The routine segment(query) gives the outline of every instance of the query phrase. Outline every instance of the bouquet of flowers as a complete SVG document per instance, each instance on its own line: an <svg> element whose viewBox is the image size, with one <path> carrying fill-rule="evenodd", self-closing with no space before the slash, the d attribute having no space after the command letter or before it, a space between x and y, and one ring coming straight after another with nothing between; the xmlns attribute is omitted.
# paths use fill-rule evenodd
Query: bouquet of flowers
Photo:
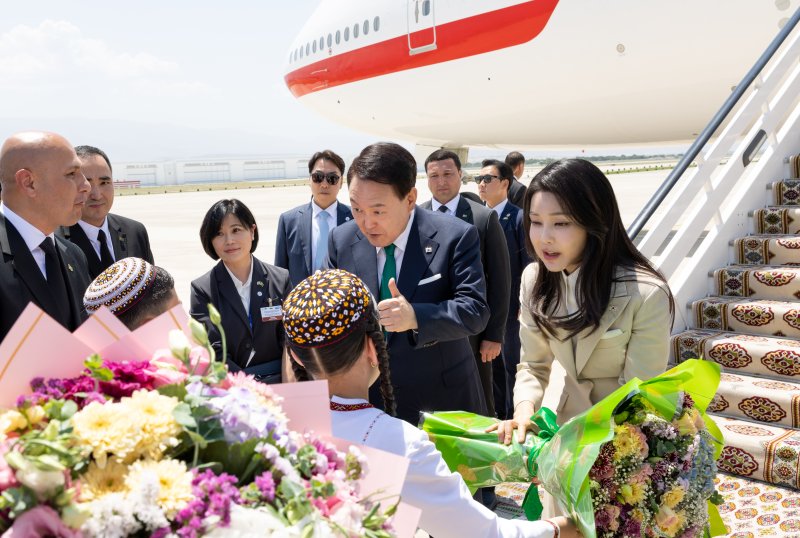
<svg viewBox="0 0 800 538"><path fill-rule="evenodd" d="M722 448L721 433L705 411L719 384L719 367L712 362L692 360L648 381L632 380L584 413L573 418L558 429L553 411L541 408L532 418L539 428L538 435L529 434L524 444L498 445L496 434L483 431L495 420L462 413L439 413L425 416L422 426L442 452L451 469L461 473L468 485L475 488L507 481L528 481L534 476L577 523L586 538L647 537L692 537L721 535L726 532L716 508L723 498L715 491L716 460ZM542 508L536 488L532 485L522 505L529 520L540 517Z"/></svg>
<svg viewBox="0 0 800 538"><path fill-rule="evenodd" d="M170 351L159 352L150 360L138 362L111 362L94 355L86 360L83 372L73 378L33 379L32 393L18 397L16 408L0 413L0 532L10 536L105 537L144 536L160 537L233 536L363 536L378 538L393 536L392 517L397 504L382 509L379 500L360 494L358 481L366 471L366 459L355 446L341 452L335 445L314 435L290 430L281 408L281 399L271 388L242 373L230 374L225 365L215 360L203 327L190 319L194 347L180 330L170 333Z"/></svg>

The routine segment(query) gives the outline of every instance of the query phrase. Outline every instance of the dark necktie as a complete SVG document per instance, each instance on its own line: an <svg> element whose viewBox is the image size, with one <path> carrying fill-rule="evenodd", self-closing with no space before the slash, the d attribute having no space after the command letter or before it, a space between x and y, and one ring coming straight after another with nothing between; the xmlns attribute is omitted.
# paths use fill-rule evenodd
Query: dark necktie
<svg viewBox="0 0 800 538"><path fill-rule="evenodd" d="M392 244L383 248L386 256L386 260L383 268L380 289L380 301L391 298L392 296L388 286L389 281L392 277L396 279L396 261L394 256L395 246L396 245Z"/></svg>
<svg viewBox="0 0 800 538"><path fill-rule="evenodd" d="M108 248L105 232L101 229L98 233L97 239L100 244L100 261L102 266L104 270L112 265L114 261Z"/></svg>
<svg viewBox="0 0 800 538"><path fill-rule="evenodd" d="M441 205L438 209L438 211L443 213L447 214L448 210L447 206L443 205Z"/></svg>
<svg viewBox="0 0 800 538"><path fill-rule="evenodd" d="M60 258L57 253L52 238L46 237L44 241L40 244L40 248L45 252L45 265L47 276L47 286L56 308L56 312L48 312L63 325L69 328L71 322L69 298L67 290L67 285L62 270Z"/></svg>

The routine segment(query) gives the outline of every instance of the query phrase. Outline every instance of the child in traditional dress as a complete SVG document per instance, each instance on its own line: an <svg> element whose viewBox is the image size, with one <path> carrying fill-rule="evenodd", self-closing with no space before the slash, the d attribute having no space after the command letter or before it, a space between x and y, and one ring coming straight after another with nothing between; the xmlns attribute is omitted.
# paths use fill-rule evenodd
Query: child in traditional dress
<svg viewBox="0 0 800 538"><path fill-rule="evenodd" d="M341 270L319 271L302 282L289 295L284 303L284 325L298 380L327 379L331 398L333 434L338 437L409 458L409 467L401 495L403 501L421 509L420 527L437 538L473 536L488 537L578 537L579 533L571 521L563 517L540 521L504 520L474 500L462 478L448 469L442 457L425 433L406 422L393 417L394 397L388 367L388 357L383 335L375 310L375 303L364 284L358 277ZM379 379L386 412L374 408L368 401L369 387Z"/></svg>

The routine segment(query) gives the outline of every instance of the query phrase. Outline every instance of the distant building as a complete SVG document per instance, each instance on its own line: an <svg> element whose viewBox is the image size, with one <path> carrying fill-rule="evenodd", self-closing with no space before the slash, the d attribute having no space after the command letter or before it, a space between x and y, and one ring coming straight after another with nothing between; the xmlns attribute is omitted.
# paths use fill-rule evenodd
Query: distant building
<svg viewBox="0 0 800 538"><path fill-rule="evenodd" d="M113 163L115 184L123 185L169 185L193 183L217 183L251 181L261 181L302 178L308 176L308 156L275 157L271 156L254 156L247 158L215 158L211 157L194 159L150 162L137 162Z"/></svg>

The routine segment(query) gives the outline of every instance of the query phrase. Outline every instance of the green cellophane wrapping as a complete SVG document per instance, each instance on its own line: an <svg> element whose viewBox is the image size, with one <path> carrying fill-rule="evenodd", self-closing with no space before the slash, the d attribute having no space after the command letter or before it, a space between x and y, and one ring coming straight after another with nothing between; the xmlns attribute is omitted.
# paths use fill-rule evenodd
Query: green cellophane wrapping
<svg viewBox="0 0 800 538"><path fill-rule="evenodd" d="M719 385L720 367L713 362L693 359L684 362L663 374L646 381L634 378L585 412L572 418L559 429L555 424L555 415L544 407L532 417L540 430L538 436L529 435L521 446L515 438L510 446L498 444L496 433L485 433L485 429L496 423L496 419L463 412L442 412L423 415L422 427L441 452L450 469L461 474L471 490L510 481L529 482L535 475L546 490L556 499L564 513L570 515L586 538L596 538L590 487L589 472L599 453L601 446L613 438L615 410L623 401L636 394L647 400L668 421L676 414L681 392L691 396L715 444L715 460L723 447L723 437L717 426L705 413ZM710 536L724 535L726 531L715 505L708 502ZM538 504L538 497L530 492L523 506L529 518L542 510L530 506ZM531 454L531 469L526 466L526 454Z"/></svg>

